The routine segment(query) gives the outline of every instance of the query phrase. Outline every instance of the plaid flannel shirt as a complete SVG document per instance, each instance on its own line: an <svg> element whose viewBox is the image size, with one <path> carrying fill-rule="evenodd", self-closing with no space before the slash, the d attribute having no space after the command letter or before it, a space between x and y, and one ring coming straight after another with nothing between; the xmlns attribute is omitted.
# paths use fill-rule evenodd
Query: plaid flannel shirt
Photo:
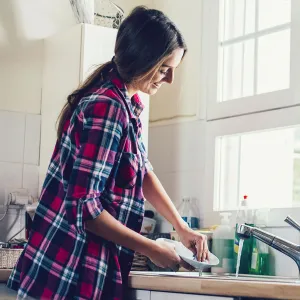
<svg viewBox="0 0 300 300"><path fill-rule="evenodd" d="M28 243L21 255L8 281L8 287L18 291L18 298L33 297L39 299L123 299L123 288L126 284L133 257L133 251L108 241L85 230L85 221L94 219L105 209L115 218L130 229L140 233L144 212L144 198L142 190L143 179L146 172L152 169L141 138L141 124L139 116L144 106L136 93L131 100L124 84L115 72L111 72L109 80L100 82L84 96L70 119L65 123L62 139L57 142L48 170L33 223Z"/></svg>

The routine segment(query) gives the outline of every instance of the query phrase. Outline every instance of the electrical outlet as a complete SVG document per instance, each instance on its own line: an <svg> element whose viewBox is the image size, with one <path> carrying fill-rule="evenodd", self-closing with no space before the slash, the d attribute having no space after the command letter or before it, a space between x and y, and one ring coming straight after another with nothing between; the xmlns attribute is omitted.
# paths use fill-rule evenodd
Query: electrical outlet
<svg viewBox="0 0 300 300"><path fill-rule="evenodd" d="M8 187L10 188L5 188L5 196L4 205L11 204L9 203L8 202L10 198L9 196L12 192L12 194L16 194L24 196L28 196L28 200L29 198L29 191L28 189L20 188L16 188ZM19 204L23 205L25 203L12 203L18 205ZM28 205L28 202L27 203Z"/></svg>

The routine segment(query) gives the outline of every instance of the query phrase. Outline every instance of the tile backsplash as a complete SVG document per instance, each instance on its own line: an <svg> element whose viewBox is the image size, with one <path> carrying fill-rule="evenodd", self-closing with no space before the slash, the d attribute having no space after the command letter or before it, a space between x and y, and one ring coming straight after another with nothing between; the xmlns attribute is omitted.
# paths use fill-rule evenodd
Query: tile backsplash
<svg viewBox="0 0 300 300"><path fill-rule="evenodd" d="M2 204L6 204L5 194L5 190L11 188L15 189L24 188L28 190L33 197L38 197L39 177L39 163L40 141L40 135L41 115L4 111L0 111L0 138L1 142L0 153L0 218L2 217L6 209ZM6 216L0 224L0 241L6 241L25 226L25 210L14 207L10 207ZM17 236L18 237L24 237L24 230Z"/></svg>
<svg viewBox="0 0 300 300"><path fill-rule="evenodd" d="M41 116L39 115L5 111L0 111L0 138L1 142L0 153L0 205L5 203L5 188L27 188L35 198L38 194L38 171L39 159L40 137L40 130Z"/></svg>

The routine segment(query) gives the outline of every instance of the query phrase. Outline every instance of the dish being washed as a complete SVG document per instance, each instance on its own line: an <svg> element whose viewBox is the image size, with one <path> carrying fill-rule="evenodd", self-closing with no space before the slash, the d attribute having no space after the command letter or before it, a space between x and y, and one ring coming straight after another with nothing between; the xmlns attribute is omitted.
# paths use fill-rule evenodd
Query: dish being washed
<svg viewBox="0 0 300 300"><path fill-rule="evenodd" d="M202 262L197 260L193 252L187 248L180 242L175 241L168 239L162 238L155 240L159 242L164 242L169 244L173 246L176 252L181 258L183 260L193 267L197 270L202 271L202 270L219 264L219 259L214 255L210 252L209 253L209 259L205 261Z"/></svg>

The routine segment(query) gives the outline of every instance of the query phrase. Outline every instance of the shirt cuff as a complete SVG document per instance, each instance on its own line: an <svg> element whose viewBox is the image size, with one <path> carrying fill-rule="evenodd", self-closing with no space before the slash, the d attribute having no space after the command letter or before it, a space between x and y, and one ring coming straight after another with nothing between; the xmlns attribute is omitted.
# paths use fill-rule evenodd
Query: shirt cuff
<svg viewBox="0 0 300 300"><path fill-rule="evenodd" d="M84 232L85 228L84 223L89 220L92 220L99 216L103 210L103 207L99 198L101 193L91 193L82 198L71 198L65 200L66 215L69 225L75 225L79 232Z"/></svg>
<svg viewBox="0 0 300 300"><path fill-rule="evenodd" d="M145 162L145 166L146 174L150 171L153 171L153 167L149 160L147 159Z"/></svg>

